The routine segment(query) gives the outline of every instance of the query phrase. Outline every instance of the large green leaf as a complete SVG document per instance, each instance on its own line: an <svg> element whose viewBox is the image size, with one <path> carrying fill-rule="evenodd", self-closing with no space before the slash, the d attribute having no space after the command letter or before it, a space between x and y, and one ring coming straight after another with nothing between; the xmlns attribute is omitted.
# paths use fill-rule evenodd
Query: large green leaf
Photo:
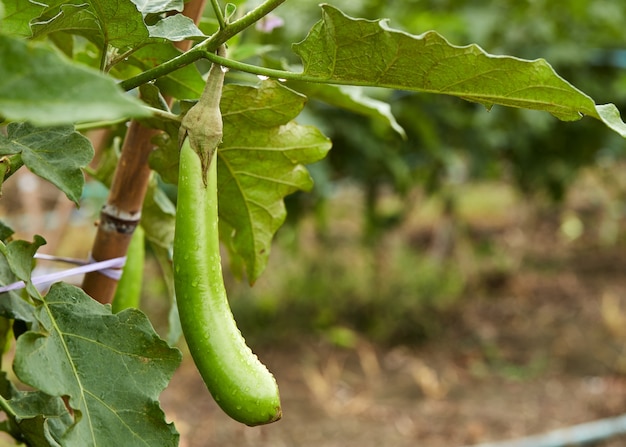
<svg viewBox="0 0 626 447"><path fill-rule="evenodd" d="M626 137L626 128L614 105L597 106L593 100L559 76L544 59L530 61L508 56L489 55L477 45L455 46L433 30L418 36L392 29L384 19L375 21L351 18L332 6L322 5L322 21L314 25L305 40L294 46L294 50L304 61L304 76L333 83L364 85L451 95L482 104L490 109L494 104L547 111L562 120L570 121L577 120L586 115L602 120L609 127Z"/></svg>
<svg viewBox="0 0 626 447"><path fill-rule="evenodd" d="M174 10L182 10L183 1L167 2L136 1L134 6L127 2L123 2L123 15L116 9L108 8L109 2L92 1L91 5L86 3L78 4L67 4L47 8L42 15L31 21L32 37L40 37L44 35L59 31L82 35L99 44L107 43L113 46L123 49L133 48L134 51L144 45L159 42L163 40L174 41L179 41L191 38L204 36L191 19L181 14L169 15L162 18L152 25L146 26L144 20L147 14L154 14L160 12Z"/></svg>
<svg viewBox="0 0 626 447"><path fill-rule="evenodd" d="M39 391L22 391L16 388L8 379L6 373L2 372L0 376L0 394L8 401L7 406L12 411L8 421L7 431L17 439L23 440L32 446L43 446L60 447L58 440L67 429L71 427L73 421L62 398L47 395Z"/></svg>
<svg viewBox="0 0 626 447"><path fill-rule="evenodd" d="M10 401L4 403L12 419L11 433L38 445L57 445L68 447L99 446L177 446L178 436L173 425L166 422L158 401L159 394L164 389L181 360L181 353L160 339L143 313L133 308L113 315L110 306L98 303L78 288L64 283L55 283L43 298L30 283L27 290L32 300L28 301L13 292L2 294L0 301L0 316L24 322L27 332L18 333L13 366L16 377L36 391L26 393L18 392L0 377L0 393ZM36 236L34 243L19 240L0 247L0 283L6 283L17 278L28 281L31 273L33 254L44 241Z"/></svg>
<svg viewBox="0 0 626 447"><path fill-rule="evenodd" d="M33 37L38 38L57 31L62 31L89 36L98 35L101 31L100 27L93 12L88 8L88 4L84 3L79 5L69 4L61 5L59 11L50 18L34 20L31 24L32 33Z"/></svg>
<svg viewBox="0 0 626 447"><path fill-rule="evenodd" d="M4 33L19 36L27 37L31 36L31 32L29 22L43 12L47 5L40 2L32 0L3 0L4 8L4 16L0 24L0 30Z"/></svg>
<svg viewBox="0 0 626 447"><path fill-rule="evenodd" d="M160 38L175 42L193 38L205 37L195 24L193 20L181 14L177 14L171 16L165 17L157 22L155 25L148 26L149 33L151 38Z"/></svg>
<svg viewBox="0 0 626 447"><path fill-rule="evenodd" d="M127 0L88 0L98 20L105 43L123 50L135 47L148 39L149 35L148 30L143 20L142 14L132 2Z"/></svg>
<svg viewBox="0 0 626 447"><path fill-rule="evenodd" d="M309 190L312 186L312 180L304 165L323 159L331 146L330 141L312 126L302 126L293 121L303 108L307 98L275 81L264 81L257 87L232 84L224 86L221 104L224 125L223 130L223 141L218 150L218 179L220 226L220 237L231 253L231 264L237 267L238 273L247 272L248 280L253 283L261 274L267 263L273 236L287 215L283 201L285 196L298 190ZM177 182L178 166L178 146L176 134L165 140L150 159L151 167L157 171L165 181L173 183Z"/></svg>
<svg viewBox="0 0 626 447"><path fill-rule="evenodd" d="M302 166L322 159L331 147L330 142L316 128L299 125L292 120L300 113L306 101L305 97L273 81L265 81L260 87L225 85L221 103L224 125L223 143L218 150L218 180L220 220L232 229L228 234L222 233L222 237L236 254L243 259L249 281L254 283L266 266L273 236L286 217L283 197L298 190L309 190L313 185L308 171Z"/></svg>
<svg viewBox="0 0 626 447"><path fill-rule="evenodd" d="M50 48L40 44L29 44L21 40L0 35L0 114L11 120L27 120L39 125L51 125L104 120L114 120L122 118L147 116L148 114L139 101L124 93L120 90L113 79L96 71L69 61Z"/></svg>
<svg viewBox="0 0 626 447"><path fill-rule="evenodd" d="M7 130L7 136L0 135L0 155L21 154L22 161L32 172L52 183L65 193L69 199L78 204L84 184L84 177L81 170L90 162L93 156L93 148L89 140L74 130L73 126L39 128L27 123L10 123Z"/></svg>
<svg viewBox="0 0 626 447"><path fill-rule="evenodd" d="M78 288L62 283L56 283L35 310L31 330L18 337L14 365L15 372L20 380L50 396L67 396L69 405L74 411L74 422L67 431L54 434L59 445L68 446L177 446L178 436L172 424L166 423L157 398L169 381L180 360L180 352L170 347L157 336L145 315L135 308L111 315L110 307L97 303ZM33 414L40 413L35 406Z"/></svg>
<svg viewBox="0 0 626 447"><path fill-rule="evenodd" d="M21 280L26 281L30 279L30 275L33 267L33 256L39 248L47 242L40 236L35 236L33 243L22 240L14 240L1 248L2 253L5 259L9 270L1 269L0 282L8 285L7 281L15 277Z"/></svg>

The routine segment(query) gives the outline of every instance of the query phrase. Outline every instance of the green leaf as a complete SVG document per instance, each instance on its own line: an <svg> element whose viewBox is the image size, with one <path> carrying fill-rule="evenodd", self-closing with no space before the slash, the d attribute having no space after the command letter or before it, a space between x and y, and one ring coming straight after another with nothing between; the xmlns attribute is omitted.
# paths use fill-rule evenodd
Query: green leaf
<svg viewBox="0 0 626 447"><path fill-rule="evenodd" d="M338 86L334 85L289 81L286 85L304 94L311 99L316 99L330 105L344 109L355 113L369 117L380 122L395 132L403 138L406 138L406 133L396 120L391 110L390 104L386 102L377 100L371 97L366 95L362 88L350 86Z"/></svg>
<svg viewBox="0 0 626 447"><path fill-rule="evenodd" d="M166 17L160 20L154 25L148 27L149 33L151 38L159 38L166 39L170 41L180 41L196 37L205 37L195 24L193 20L181 14L178 14Z"/></svg>
<svg viewBox="0 0 626 447"><path fill-rule="evenodd" d="M88 0L97 18L100 25L105 44L124 50L135 47L139 45L148 39L149 34L141 13L133 3L127 0Z"/></svg>
<svg viewBox="0 0 626 447"><path fill-rule="evenodd" d="M436 32L430 31L418 36L392 29L384 19L375 21L351 18L332 6L322 5L322 20L313 26L305 40L293 46L294 50L304 62L304 76L333 83L364 85L451 95L482 104L489 109L495 104L514 107L547 111L561 120L570 121L577 120L586 115L602 120L611 128L626 137L626 125L612 111L602 108L598 111L592 99L560 77L544 59L530 61L508 56L492 56L476 45L454 46Z"/></svg>
<svg viewBox="0 0 626 447"><path fill-rule="evenodd" d="M42 20L33 21L31 25L32 30L32 34L34 38L42 37L51 33L61 31L85 35L100 34L100 28L96 19L92 11L88 9L89 4L81 4L77 5L71 4L63 4L53 17Z"/></svg>
<svg viewBox="0 0 626 447"><path fill-rule="evenodd" d="M171 248L173 241L176 209L174 205L163 191L162 189L158 188L154 178L150 183L143 205L142 210L141 224L145 231L147 239L152 243L162 248L167 249Z"/></svg>
<svg viewBox="0 0 626 447"><path fill-rule="evenodd" d="M170 347L158 337L145 315L136 309L129 309L113 315L109 306L99 304L78 288L62 283L55 283L37 308L31 330L18 337L14 363L15 373L21 381L50 396L57 397L66 396L74 414L73 425L58 438L58 443L65 447L93 445L98 446L177 446L178 436L172 424L166 423L157 399L181 360L180 351Z"/></svg>
<svg viewBox="0 0 626 447"><path fill-rule="evenodd" d="M165 133L160 134L152 140L156 144L156 149L150 155L149 164L152 169L158 172L164 182L174 184L178 184L179 158L179 145L177 139L173 136L178 134L171 134L172 136Z"/></svg>
<svg viewBox="0 0 626 447"><path fill-rule="evenodd" d="M14 234L14 230L4 222L0 221L0 241L5 242L6 242L9 237L10 237Z"/></svg>
<svg viewBox="0 0 626 447"><path fill-rule="evenodd" d="M622 121L619 110L617 108L614 104L606 104L602 105L596 105L595 108L597 115L590 115L602 121L610 128L619 134L626 139L626 124Z"/></svg>
<svg viewBox="0 0 626 447"><path fill-rule="evenodd" d="M42 237L36 235L32 243L22 240L15 240L6 245L6 253L4 253L9 267L12 273L19 279L25 281L30 280L30 277L33 266L33 256L39 248L47 242Z"/></svg>
<svg viewBox="0 0 626 447"><path fill-rule="evenodd" d="M0 374L0 393L7 402L5 407L10 409L7 420L8 424L7 432L16 438L25 441L32 446L60 446L52 433L62 434L72 423L72 419L61 397L52 397L38 391L32 391L26 392L18 390L8 379L6 374L3 370Z"/></svg>
<svg viewBox="0 0 626 447"><path fill-rule="evenodd" d="M10 34L16 36L31 37L30 21L34 18L39 16L45 9L46 5L40 2L32 0L3 0L4 8L4 17L0 23L0 31L6 34Z"/></svg>
<svg viewBox="0 0 626 447"><path fill-rule="evenodd" d="M20 153L23 162L29 170L52 183L65 193L68 198L77 204L80 199L84 183L84 177L81 170L90 162L94 154L91 142L85 137L74 130L73 126L67 126L39 128L27 123L10 123L7 130L7 137L0 135L0 155L16 154Z"/></svg>
<svg viewBox="0 0 626 447"><path fill-rule="evenodd" d="M149 14L156 14L165 12L174 11L182 12L184 5L184 0L131 0L137 7L141 13L145 16Z"/></svg>
<svg viewBox="0 0 626 447"><path fill-rule="evenodd" d="M218 150L218 177L220 228L220 236L231 254L231 265L238 267L236 273L242 273L245 267L249 281L253 283L263 272L269 256L272 238L285 219L286 213L283 197L298 190L309 190L312 186L312 180L304 165L323 159L330 148L330 142L315 127L298 125L293 120L301 111L307 98L273 81L265 81L258 87L229 84L224 87L220 106L223 117L223 141ZM166 181L176 182L178 171L178 146L175 140L165 139L150 161L152 165Z"/></svg>
<svg viewBox="0 0 626 447"><path fill-rule="evenodd" d="M140 102L120 90L113 79L89 68L74 63L64 58L49 47L41 44L28 44L20 40L0 35L0 114L11 120L32 122L39 125L52 125L79 122L115 120L130 117L148 116L148 112L142 107Z"/></svg>
<svg viewBox="0 0 626 447"><path fill-rule="evenodd" d="M331 143L315 128L296 124L293 120L303 108L307 98L275 82L266 80L260 87L225 85L221 102L224 125L223 143L218 150L218 181L220 218L234 230L226 234L222 233L222 238L232 239L226 243L243 259L250 283L256 281L266 266L273 235L282 224L286 216L283 197L298 190L309 190L312 186L312 180L304 165L322 159L330 149Z"/></svg>
<svg viewBox="0 0 626 447"><path fill-rule="evenodd" d="M0 251L3 253L0 256L0 284L7 285L14 283L18 280L29 281L34 264L33 257L39 248L46 243L44 239L39 236L35 236L32 243L22 240L15 240L6 245L0 245ZM11 319L18 319L24 321L32 321L33 306L14 291L11 291L6 293L0 294L0 316ZM32 283L27 290L31 291Z"/></svg>

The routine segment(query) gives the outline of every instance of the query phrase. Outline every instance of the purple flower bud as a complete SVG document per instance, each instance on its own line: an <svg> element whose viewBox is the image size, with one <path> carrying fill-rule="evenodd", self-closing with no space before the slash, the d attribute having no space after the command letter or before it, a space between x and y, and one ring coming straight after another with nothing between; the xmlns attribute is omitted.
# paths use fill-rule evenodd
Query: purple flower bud
<svg viewBox="0 0 626 447"><path fill-rule="evenodd" d="M261 32L267 33L271 33L275 29L284 26L284 21L281 17L274 15L268 15L256 23L256 29Z"/></svg>

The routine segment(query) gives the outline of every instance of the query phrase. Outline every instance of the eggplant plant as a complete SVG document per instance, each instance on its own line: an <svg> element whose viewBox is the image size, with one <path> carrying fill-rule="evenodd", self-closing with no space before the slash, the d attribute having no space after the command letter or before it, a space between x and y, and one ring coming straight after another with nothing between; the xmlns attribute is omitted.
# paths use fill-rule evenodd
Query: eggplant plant
<svg viewBox="0 0 626 447"><path fill-rule="evenodd" d="M0 225L0 336L14 375L0 374L0 407L7 417L0 428L28 446L176 446L179 440L175 426L166 420L158 399L183 357L175 346L183 336L210 391L228 415L251 426L280 419L280 404L274 378L246 346L231 317L221 277L220 240L227 250L232 270L253 284L267 267L273 237L286 218L285 196L313 188L308 166L325 158L332 143L318 128L297 122L310 97L377 120L403 137L405 133L386 102L350 89L357 86L451 96L490 108L500 106L543 111L562 121L597 119L623 138L626 128L614 104L599 104L557 74L547 61L490 54L475 44L456 46L434 30L416 34L394 28L388 20L355 18L328 4L319 6L320 19L291 46L291 60L271 58L272 47L247 44L246 33L281 25L281 0L221 4L218 0L109 0L63 1L0 0L0 186L23 168L51 183L79 206L87 174L108 187L109 195L100 213L96 236L81 266L64 272L86 274L80 288L60 281L64 275L47 278L49 290L38 286L43 280L33 273L34 264L46 261L38 250L47 242L40 235L29 241L18 239L6 221ZM170 330L165 340L158 336L147 316L136 307L137 293L131 281L140 281L142 256L129 256L123 292L134 296L111 308L133 234L139 229L158 260L171 292ZM124 139L118 152L110 137L95 141L92 130ZM179 185L178 208L164 191L166 184Z"/></svg>

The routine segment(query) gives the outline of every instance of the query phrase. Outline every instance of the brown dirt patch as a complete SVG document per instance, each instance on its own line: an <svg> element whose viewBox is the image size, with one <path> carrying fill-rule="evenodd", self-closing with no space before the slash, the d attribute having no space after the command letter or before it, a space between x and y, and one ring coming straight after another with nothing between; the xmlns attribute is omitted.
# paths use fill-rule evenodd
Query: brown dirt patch
<svg viewBox="0 0 626 447"><path fill-rule="evenodd" d="M626 358L624 351L626 320L620 306L626 304L626 250L622 247L602 248L584 243L551 252L537 240L539 249L529 253L522 267L492 290L469 293L461 312L448 320L443 336L422 346L385 349L361 341L354 350L335 349L317 340L299 343L297 347L257 348L257 353L276 375L281 390L284 418L271 426L249 428L232 421L218 410L190 361L185 362L162 397L164 408L181 433L181 446L281 446L350 447L389 446L452 447L524 436L626 413ZM604 442L603 447L623 445L625 437Z"/></svg>

